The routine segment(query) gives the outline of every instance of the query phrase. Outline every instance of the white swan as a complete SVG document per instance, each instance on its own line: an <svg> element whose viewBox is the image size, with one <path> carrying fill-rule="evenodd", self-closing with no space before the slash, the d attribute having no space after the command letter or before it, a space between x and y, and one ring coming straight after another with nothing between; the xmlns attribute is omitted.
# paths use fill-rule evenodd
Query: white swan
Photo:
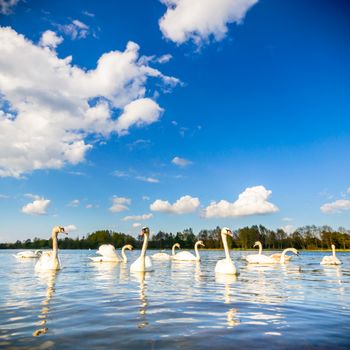
<svg viewBox="0 0 350 350"><path fill-rule="evenodd" d="M29 250L25 251L23 251L19 252L13 256L18 259L29 258L40 258L41 254L42 256L42 251L40 250L33 251Z"/></svg>
<svg viewBox="0 0 350 350"><path fill-rule="evenodd" d="M276 253L269 256L263 255L262 252L262 244L260 241L256 241L253 247L259 246L259 253L257 254L252 254L245 257L248 263L256 264L263 263L268 263L271 259L275 260L276 263L280 262L281 257L283 253ZM291 260L292 256L285 255L285 261L287 261Z"/></svg>
<svg viewBox="0 0 350 350"><path fill-rule="evenodd" d="M152 257L153 260L170 260L171 258L175 256L175 247L180 248L180 247L179 243L175 243L172 247L172 255L167 254L167 253L162 252L153 254Z"/></svg>
<svg viewBox="0 0 350 350"><path fill-rule="evenodd" d="M65 232L64 228L60 226L55 226L52 230L52 247L53 247L52 251L47 251L43 252L40 258L37 262L35 266L35 270L38 271L55 270L59 270L61 267L60 261L58 255L58 248L57 237L59 233L69 234Z"/></svg>
<svg viewBox="0 0 350 350"><path fill-rule="evenodd" d="M140 256L131 264L130 269L131 272L149 272L153 271L151 258L147 256L146 257L146 252L148 244L148 240L150 232L148 227L144 227L141 231L140 235L144 236L144 239L142 248Z"/></svg>
<svg viewBox="0 0 350 350"><path fill-rule="evenodd" d="M331 245L332 249L332 255L326 256L325 255L320 263L320 264L325 265L339 265L343 263L336 257L335 249L335 245L333 244Z"/></svg>
<svg viewBox="0 0 350 350"><path fill-rule="evenodd" d="M280 255L279 259L277 259L271 256L266 256L262 254L252 255L247 256L246 259L250 264L275 264L280 263L284 264L290 260L290 257L285 254L288 252L292 252L297 255L299 255L298 251L294 248L286 248Z"/></svg>
<svg viewBox="0 0 350 350"><path fill-rule="evenodd" d="M219 260L216 265L215 268L215 273L222 274L234 275L238 275L240 273L239 272L231 258L230 255L227 242L227 235L233 237L232 231L229 228L225 227L221 229L221 238L223 243L225 254L225 259Z"/></svg>
<svg viewBox="0 0 350 350"><path fill-rule="evenodd" d="M118 255L113 245L109 244L102 244L96 252L98 254L102 256L94 257L89 257L89 259L95 262L121 262L122 258Z"/></svg>
<svg viewBox="0 0 350 350"><path fill-rule="evenodd" d="M195 255L187 251L182 251L176 254L172 257L173 260L180 261L200 261L200 257L199 253L198 248L199 245L204 247L205 246L203 242L204 241L199 240L194 244Z"/></svg>
<svg viewBox="0 0 350 350"><path fill-rule="evenodd" d="M125 249L132 250L133 248L133 246L129 244L127 244L123 246L121 250L121 254L123 259L123 261L125 264L128 260L127 257L125 253Z"/></svg>

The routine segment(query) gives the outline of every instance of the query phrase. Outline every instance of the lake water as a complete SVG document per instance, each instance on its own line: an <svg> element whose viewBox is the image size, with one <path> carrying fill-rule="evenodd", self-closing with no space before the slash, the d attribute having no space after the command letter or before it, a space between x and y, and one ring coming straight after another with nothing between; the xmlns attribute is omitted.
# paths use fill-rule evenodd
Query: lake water
<svg viewBox="0 0 350 350"><path fill-rule="evenodd" d="M330 252L303 252L286 265L269 267L248 266L241 257L254 252L230 252L242 273L236 278L215 276L214 269L217 260L224 257L223 251L201 251L201 263L179 263L164 261L154 261L155 271L141 275L129 274L130 263L139 255L139 251L126 252L130 258L128 264L89 263L88 256L94 256L94 251L60 251L63 269L54 274L36 274L34 270L35 260L18 261L12 256L16 251L0 250L0 348L9 349L209 349L258 349L265 347L272 349L350 349L350 253L336 253L343 263L340 267L324 267L319 264L322 257Z"/></svg>

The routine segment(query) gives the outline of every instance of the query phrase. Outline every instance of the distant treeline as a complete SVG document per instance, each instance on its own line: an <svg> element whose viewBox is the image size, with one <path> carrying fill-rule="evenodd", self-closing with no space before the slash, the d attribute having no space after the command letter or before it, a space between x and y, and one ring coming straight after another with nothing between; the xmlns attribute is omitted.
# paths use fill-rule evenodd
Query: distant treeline
<svg viewBox="0 0 350 350"><path fill-rule="evenodd" d="M329 249L333 243L340 249L350 249L350 231L343 228L335 230L328 226L316 227L318 226L306 226L296 229L292 234L287 234L283 229L273 230L267 228L261 225L253 225L255 226L241 228L234 232L233 240L230 236L228 243L231 248L249 249L253 247L255 241L261 241L265 249L283 249L289 247L314 250L319 249ZM175 234L160 231L156 234L152 235L149 242L149 249L170 249L174 243L180 243L182 248L193 248L194 244L198 239L202 240L207 248L222 248L222 243L220 237L220 227L213 229L207 229L201 230L196 236L191 228L182 231ZM82 237L72 238L67 237L59 240L59 249L95 249L104 244L113 244L117 249L126 244L130 244L137 248L141 247L143 239L141 236L137 238L123 233L106 230L99 230ZM17 241L14 243L0 243L0 249L44 249L52 246L51 239L47 240L46 239L34 238L33 240Z"/></svg>

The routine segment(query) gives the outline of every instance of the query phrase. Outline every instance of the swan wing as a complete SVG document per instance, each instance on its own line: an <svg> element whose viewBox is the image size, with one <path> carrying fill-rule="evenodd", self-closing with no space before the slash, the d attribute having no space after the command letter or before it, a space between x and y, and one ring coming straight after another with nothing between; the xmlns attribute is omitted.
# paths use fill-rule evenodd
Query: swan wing
<svg viewBox="0 0 350 350"><path fill-rule="evenodd" d="M35 266L35 270L37 271L46 270L56 270L60 269L60 262L58 258L52 253L54 252L44 252L41 256L37 262Z"/></svg>
<svg viewBox="0 0 350 350"><path fill-rule="evenodd" d="M103 244L105 245L101 245L98 250L97 253L103 256L104 257L114 259L112 258L121 260L117 254L113 245L109 244Z"/></svg>
<svg viewBox="0 0 350 350"><path fill-rule="evenodd" d="M276 262L280 262L280 261L282 254L283 253L276 253L271 255L270 254L270 258L276 261ZM285 255L285 261L289 261L293 258L292 257L291 255Z"/></svg>
<svg viewBox="0 0 350 350"><path fill-rule="evenodd" d="M246 258L247 262L253 264L271 264L279 262L280 261L276 261L270 257L262 254L255 254L253 255L248 255Z"/></svg>

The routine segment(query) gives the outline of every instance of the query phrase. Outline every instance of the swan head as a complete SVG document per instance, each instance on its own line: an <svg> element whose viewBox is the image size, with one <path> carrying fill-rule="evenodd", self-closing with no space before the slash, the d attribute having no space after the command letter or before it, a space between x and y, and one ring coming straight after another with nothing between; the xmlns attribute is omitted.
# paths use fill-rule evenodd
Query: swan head
<svg viewBox="0 0 350 350"><path fill-rule="evenodd" d="M52 230L52 234L57 234L62 233L67 234L69 233L65 231L64 227L60 226L55 226Z"/></svg>
<svg viewBox="0 0 350 350"><path fill-rule="evenodd" d="M261 242L260 241L256 241L253 246L254 247L261 245Z"/></svg>
<svg viewBox="0 0 350 350"><path fill-rule="evenodd" d="M141 230L140 234L141 236L145 235L149 235L150 233L149 227L143 227Z"/></svg>
<svg viewBox="0 0 350 350"><path fill-rule="evenodd" d="M175 243L173 247L175 247L179 249L180 249L180 244L179 243Z"/></svg>
<svg viewBox="0 0 350 350"><path fill-rule="evenodd" d="M290 248L290 251L294 253L295 255L299 256L299 254L298 250L294 248Z"/></svg>
<svg viewBox="0 0 350 350"><path fill-rule="evenodd" d="M335 250L335 245L333 243L331 246L332 250Z"/></svg>
<svg viewBox="0 0 350 350"><path fill-rule="evenodd" d="M133 246L129 244L128 244L124 246L124 248L129 250L133 250Z"/></svg>
<svg viewBox="0 0 350 350"><path fill-rule="evenodd" d="M233 234L230 228L226 227L223 227L221 230L221 234L228 235L232 237L233 237Z"/></svg>
<svg viewBox="0 0 350 350"><path fill-rule="evenodd" d="M197 241L197 244L201 246L205 247L205 246L202 240L198 240L200 241Z"/></svg>

